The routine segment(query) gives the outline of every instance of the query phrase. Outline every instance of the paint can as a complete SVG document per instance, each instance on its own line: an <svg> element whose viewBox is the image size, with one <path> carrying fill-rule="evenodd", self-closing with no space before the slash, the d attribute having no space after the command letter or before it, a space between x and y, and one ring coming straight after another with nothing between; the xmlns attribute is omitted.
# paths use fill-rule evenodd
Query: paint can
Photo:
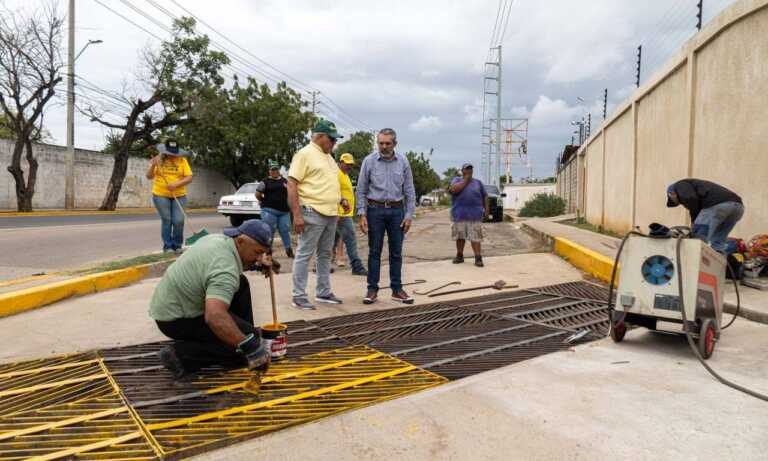
<svg viewBox="0 0 768 461"><path fill-rule="evenodd" d="M288 346L287 337L287 325L279 323L277 324L266 324L261 327L261 331L262 337L265 341L270 352L271 359L273 362L282 360L286 358Z"/></svg>

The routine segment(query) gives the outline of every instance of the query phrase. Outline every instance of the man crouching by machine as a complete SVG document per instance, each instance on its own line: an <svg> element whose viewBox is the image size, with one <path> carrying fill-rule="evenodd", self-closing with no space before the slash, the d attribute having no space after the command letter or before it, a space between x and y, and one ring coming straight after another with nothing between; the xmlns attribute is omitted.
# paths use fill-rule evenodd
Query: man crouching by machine
<svg viewBox="0 0 768 461"><path fill-rule="evenodd" d="M155 320L160 331L175 341L158 352L164 367L170 371L176 380L183 379L204 367L214 365L235 368L247 365L248 369L262 374L266 372L270 361L270 354L262 340L260 330L254 326L249 282L242 271L252 269L259 270L267 277L270 271L279 272L279 263L271 260L272 232L270 227L259 220L247 220L239 227L225 230L223 234L212 234L201 239L185 251L168 269L157 286L150 303L149 316Z"/></svg>

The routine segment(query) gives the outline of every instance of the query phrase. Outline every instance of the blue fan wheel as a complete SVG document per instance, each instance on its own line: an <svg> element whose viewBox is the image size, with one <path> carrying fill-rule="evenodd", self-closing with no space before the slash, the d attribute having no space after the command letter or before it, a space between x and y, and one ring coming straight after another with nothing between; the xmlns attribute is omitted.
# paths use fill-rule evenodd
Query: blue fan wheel
<svg viewBox="0 0 768 461"><path fill-rule="evenodd" d="M670 259L662 255L649 256L643 263L641 269L644 280L649 283L655 285L661 285L669 283L674 275L674 265Z"/></svg>

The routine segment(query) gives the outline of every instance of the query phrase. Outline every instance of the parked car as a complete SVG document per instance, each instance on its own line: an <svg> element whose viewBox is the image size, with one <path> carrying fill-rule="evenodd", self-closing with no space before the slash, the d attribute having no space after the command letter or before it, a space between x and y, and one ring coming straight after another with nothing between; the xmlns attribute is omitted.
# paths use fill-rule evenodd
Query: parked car
<svg viewBox="0 0 768 461"><path fill-rule="evenodd" d="M433 199L429 197L422 197L420 201L420 206L433 206L434 204Z"/></svg>
<svg viewBox="0 0 768 461"><path fill-rule="evenodd" d="M489 201L489 215L485 217L484 222L503 222L503 199L507 195L504 193L500 193L498 187L493 185L484 185Z"/></svg>
<svg viewBox="0 0 768 461"><path fill-rule="evenodd" d="M250 219L260 219L260 204L256 197L256 188L258 183L246 183L239 188L235 194L221 197L217 210L221 214L228 217L232 226L239 226L244 221Z"/></svg>

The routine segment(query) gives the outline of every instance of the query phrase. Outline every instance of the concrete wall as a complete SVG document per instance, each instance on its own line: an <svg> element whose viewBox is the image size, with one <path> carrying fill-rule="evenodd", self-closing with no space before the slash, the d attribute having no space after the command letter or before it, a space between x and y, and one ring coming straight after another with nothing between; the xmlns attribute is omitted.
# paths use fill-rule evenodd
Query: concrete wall
<svg viewBox="0 0 768 461"><path fill-rule="evenodd" d="M505 185L503 191L506 195L506 196L503 200L504 209L518 210L522 208L525 203L536 194L540 193L549 194L553 194L556 192L556 188L555 184L522 184L520 185Z"/></svg>
<svg viewBox="0 0 768 461"><path fill-rule="evenodd" d="M579 209L589 222L622 233L636 226L646 229L650 222L657 221L672 225L689 223L684 209L666 209L665 188L674 181L688 177L695 177L718 182L740 194L745 201L746 213L732 234L744 238L768 231L768 162L766 158L766 131L768 124L768 0L740 0L722 12L694 36L645 83L617 108L579 151L572 163L583 162L584 171L578 175ZM557 181L566 181L567 169L561 169ZM557 192L564 196L567 190L559 188Z"/></svg>
<svg viewBox="0 0 768 461"><path fill-rule="evenodd" d="M76 208L97 208L103 199L112 170L113 158L99 152L77 149L75 157L75 190ZM37 143L34 148L34 154L39 164L36 191L32 201L34 209L64 208L65 147ZM194 180L188 187L188 198L190 206L216 206L221 196L232 193L233 188L225 178L219 174L200 167L193 167ZM149 160L141 158L130 158L127 173L117 207L151 207L151 180L146 179L145 174ZM13 146L12 141L0 140L0 210L16 210L15 183L7 168L10 163ZM26 161L22 159L22 167L26 169L27 165Z"/></svg>

